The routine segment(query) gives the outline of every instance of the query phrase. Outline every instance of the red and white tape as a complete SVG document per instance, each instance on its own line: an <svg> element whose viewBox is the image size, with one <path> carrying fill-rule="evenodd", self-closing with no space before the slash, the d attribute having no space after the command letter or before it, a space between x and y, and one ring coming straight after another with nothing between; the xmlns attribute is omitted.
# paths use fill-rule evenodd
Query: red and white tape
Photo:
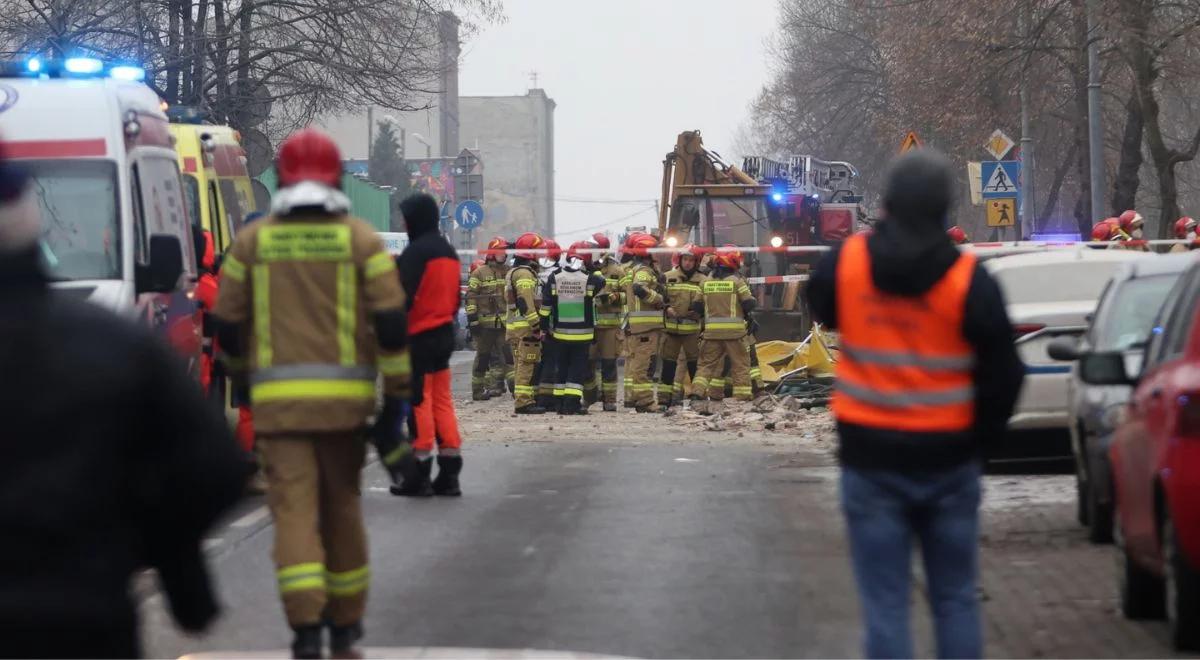
<svg viewBox="0 0 1200 660"><path fill-rule="evenodd" d="M794 282L804 282L809 280L809 275L805 274L795 274L793 275L774 276L752 277L746 278L747 284L774 284Z"/></svg>

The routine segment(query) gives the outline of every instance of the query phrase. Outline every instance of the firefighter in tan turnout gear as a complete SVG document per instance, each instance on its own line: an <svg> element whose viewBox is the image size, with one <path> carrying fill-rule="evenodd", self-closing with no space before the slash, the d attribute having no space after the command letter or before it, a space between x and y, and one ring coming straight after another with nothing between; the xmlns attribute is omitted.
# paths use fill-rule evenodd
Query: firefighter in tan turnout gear
<svg viewBox="0 0 1200 660"><path fill-rule="evenodd" d="M681 354L690 378L695 379L698 365L701 326L700 322L702 315L693 309L694 303L702 300L702 285L706 278L698 272L700 256L695 246L688 244L672 259L675 267L664 276L667 295L665 315L665 330L661 349L662 369L659 388L667 407L679 404L683 398L683 388L682 379L676 377L679 359Z"/></svg>
<svg viewBox="0 0 1200 660"><path fill-rule="evenodd" d="M536 250L545 249L545 241L537 233L527 232L516 239L514 262L508 274L506 290L507 304L506 338L510 345L514 358L514 400L515 412L519 414L544 414L546 409L536 404L534 376L542 354L542 341L540 287Z"/></svg>
<svg viewBox="0 0 1200 660"><path fill-rule="evenodd" d="M744 343L745 335L754 333L754 323L751 314L756 304L749 287L737 272L741 265L741 253L727 245L716 254L709 279L702 284L702 300L695 303L693 310L703 313L704 325L698 373L693 383L692 399L703 399L707 390L707 399L720 402L725 396L723 384L719 387L713 385L713 380L721 376L725 359L729 359L734 398L745 401L751 400L752 392L749 370L749 354ZM709 412L706 407L698 406L698 412Z"/></svg>
<svg viewBox="0 0 1200 660"><path fill-rule="evenodd" d="M606 280L604 291L596 298L595 353L600 366L601 382L601 397L604 412L615 412L617 408L618 373L617 362L622 346L621 327L624 303L621 281L625 271L611 252L605 252L599 257L596 273ZM609 251L611 244L606 234L598 233L593 236L593 240L599 248Z"/></svg>
<svg viewBox="0 0 1200 660"><path fill-rule="evenodd" d="M658 241L653 235L635 232L626 239L625 248L632 256L627 278L628 284L625 293L628 304L627 316L629 353L626 365L626 376L629 382L625 396L627 402L631 401L638 412L654 412L658 410L653 381L649 371L658 352L664 326L663 315L665 301L660 289L659 276L653 265L653 257L647 250L658 246Z"/></svg>
<svg viewBox="0 0 1200 660"><path fill-rule="evenodd" d="M469 275L465 309L476 350L473 366L471 386L473 401L486 400L492 396L490 389L489 369L498 356L509 366L511 362L511 355L505 350L506 332L504 323L506 270L503 264L506 258L507 241L501 237L495 237L489 241L484 262Z"/></svg>
<svg viewBox="0 0 1200 660"><path fill-rule="evenodd" d="M387 397L404 396L410 380L410 362L406 351L405 297L393 261L375 230L367 222L348 216L349 200L339 189L343 165L336 145L324 133L309 129L294 134L281 146L276 163L280 190L273 201L271 217L243 228L224 260L220 292L214 315L220 321L220 344L234 365L244 360L258 439L268 483L268 501L275 523L274 556L277 582L288 622L295 632L294 657L321 658L323 623L331 625L330 649L335 656L355 653L353 646L360 637L369 579L368 549L360 499L360 472L364 462L366 421L376 408L376 372L383 373Z"/></svg>

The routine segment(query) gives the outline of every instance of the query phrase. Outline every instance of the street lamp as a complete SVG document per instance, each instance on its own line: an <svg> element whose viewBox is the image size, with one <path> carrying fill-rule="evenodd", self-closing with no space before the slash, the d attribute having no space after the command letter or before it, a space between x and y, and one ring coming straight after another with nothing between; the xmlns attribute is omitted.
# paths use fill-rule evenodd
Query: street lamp
<svg viewBox="0 0 1200 660"><path fill-rule="evenodd" d="M425 145L427 154L427 159L432 158L431 151L431 145L423 136L418 133L413 133L409 134L419 142Z"/></svg>

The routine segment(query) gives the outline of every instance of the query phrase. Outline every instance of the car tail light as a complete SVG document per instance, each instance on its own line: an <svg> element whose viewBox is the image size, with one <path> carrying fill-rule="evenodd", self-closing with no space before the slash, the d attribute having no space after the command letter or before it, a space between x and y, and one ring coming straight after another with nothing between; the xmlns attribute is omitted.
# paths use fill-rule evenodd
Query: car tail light
<svg viewBox="0 0 1200 660"><path fill-rule="evenodd" d="M1181 395L1177 398L1178 409L1177 435L1184 438L1200 439L1200 391Z"/></svg>
<svg viewBox="0 0 1200 660"><path fill-rule="evenodd" d="M1022 324L1016 324L1014 327L1014 339L1018 339L1025 336L1039 331L1045 328L1046 324L1032 323L1026 323Z"/></svg>

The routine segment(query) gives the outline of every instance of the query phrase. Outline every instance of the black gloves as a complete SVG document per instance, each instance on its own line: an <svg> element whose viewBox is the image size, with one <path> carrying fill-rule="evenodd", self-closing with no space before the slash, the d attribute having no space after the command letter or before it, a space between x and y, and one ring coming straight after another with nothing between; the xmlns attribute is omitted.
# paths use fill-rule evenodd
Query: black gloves
<svg viewBox="0 0 1200 660"><path fill-rule="evenodd" d="M640 299L644 299L648 296L649 292L641 283L633 283L632 289L635 295Z"/></svg>

